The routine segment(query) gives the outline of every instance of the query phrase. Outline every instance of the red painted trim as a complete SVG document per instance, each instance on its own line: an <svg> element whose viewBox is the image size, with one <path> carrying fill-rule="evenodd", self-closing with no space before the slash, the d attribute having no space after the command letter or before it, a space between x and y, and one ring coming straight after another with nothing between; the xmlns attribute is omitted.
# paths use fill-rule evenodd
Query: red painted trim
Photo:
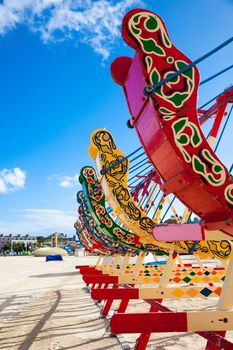
<svg viewBox="0 0 233 350"><path fill-rule="evenodd" d="M211 137L215 137L216 139L220 126L221 126L222 118L223 120L225 110L227 105L225 104L218 109L214 122L210 135ZM217 101L217 103L221 103L222 101L222 99L220 97Z"/></svg>
<svg viewBox="0 0 233 350"><path fill-rule="evenodd" d="M221 348L226 349L224 350L228 349L232 349L224 346L223 348L222 346L220 347L213 343L208 340L207 344L206 345L205 350L217 350ZM226 331L221 331L223 332L216 332L216 334L218 334L223 340L226 334ZM233 346L232 347L233 349Z"/></svg>
<svg viewBox="0 0 233 350"><path fill-rule="evenodd" d="M107 284L114 283L118 283L118 277L116 276L100 275L94 276L96 275L87 275L82 277L84 278L83 279L86 284L95 283L109 283Z"/></svg>
<svg viewBox="0 0 233 350"><path fill-rule="evenodd" d="M95 300L102 299L107 300L112 299L116 300L123 299L139 299L139 289L137 288L130 289L126 288L108 289L99 289L95 288L91 293L91 297Z"/></svg>
<svg viewBox="0 0 233 350"><path fill-rule="evenodd" d="M130 314L120 313L114 314L111 319L110 324L111 332L116 334L123 333L138 333L167 332L187 332L187 312L175 312L177 313L169 312L158 313L154 312L148 313L128 313Z"/></svg>
<svg viewBox="0 0 233 350"><path fill-rule="evenodd" d="M221 186L214 186L209 184L201 175L194 171L191 165L185 161L183 156L179 148L175 142L171 126L174 121L178 121L182 117L188 118L186 119L198 128L202 140L200 144L195 148L188 144L188 150L189 154L198 156L202 149L206 149L219 163L223 165L218 159L207 142L199 126L196 107L197 97L197 90L199 82L199 73L196 67L193 68L194 84L193 89L185 103L181 108L171 107L171 103L164 99L157 93L150 98L144 96L144 88L150 81L145 62L145 54L136 38L129 30L130 26L129 22L135 14L142 12L150 14L153 18L153 12L142 9L136 9L128 12L123 19L122 31L122 35L126 43L130 46L135 49L136 53L129 66L130 59L127 62L127 68L125 65L125 57L116 59L112 64L111 70L113 78L118 84L122 85L125 93L129 109L132 116L132 121L135 126L140 141L149 159L164 181L164 188L168 193L173 192L186 206L203 219L207 230L219 229L233 236L233 210L231 205L226 201L225 194L225 190L232 188L233 182L225 166L222 166L226 175L224 182ZM187 65L192 62L173 45L170 47L163 46L165 57L156 56L156 68L161 75L161 81L168 71L174 70L174 64L169 62L164 58L170 56L176 61L185 61ZM169 121L165 121L159 107L170 109L175 117ZM138 26L143 34L144 40L151 39L151 33L145 29L144 22L142 18ZM184 88L187 83L185 76L182 75L178 84L179 89ZM162 26L164 32L169 37L164 22L156 15ZM119 79L118 75L120 71L124 71L124 79ZM155 32L155 42L159 42L159 33ZM210 167L208 160L205 160L205 166ZM187 181L182 178L187 173ZM228 95L233 93L233 88L232 91L227 91ZM169 83L163 89L168 90ZM179 183L180 176L183 183ZM128 70L128 74L126 74L126 67ZM219 127L216 125L215 131Z"/></svg>
<svg viewBox="0 0 233 350"><path fill-rule="evenodd" d="M94 270L90 269L92 270L80 270L80 273L83 275L101 275L103 274L102 271L98 270Z"/></svg>
<svg viewBox="0 0 233 350"><path fill-rule="evenodd" d="M197 332L195 333L209 341L208 342L208 343L215 344L213 345L219 344L218 350L219 349L232 350L233 348L233 343L232 343L225 339L220 334L224 332L208 332L204 331L202 332ZM162 300L157 300L151 299L149 300L144 300L145 302L149 304L154 308L161 312L174 312L162 304L161 305ZM215 268L218 269L225 269L223 268ZM129 286L127 286L127 288L132 288Z"/></svg>

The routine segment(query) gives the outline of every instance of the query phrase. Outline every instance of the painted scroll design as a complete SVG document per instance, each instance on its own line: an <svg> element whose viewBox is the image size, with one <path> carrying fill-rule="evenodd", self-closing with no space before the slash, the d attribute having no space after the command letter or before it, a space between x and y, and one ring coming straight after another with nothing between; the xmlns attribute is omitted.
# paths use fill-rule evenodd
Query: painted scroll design
<svg viewBox="0 0 233 350"><path fill-rule="evenodd" d="M226 203L232 208L233 204L233 182L226 169L208 145L199 127L196 112L196 105L197 89L199 82L199 74L198 69L194 66L187 71L159 87L155 91L153 98L158 107L158 112L160 117L185 161L189 164L197 176L201 177L205 184L217 189L222 201ZM178 71L192 62L187 57L175 48L170 39L164 24L160 17L150 11L142 10L134 10L126 19L123 25L123 36L130 46L134 47L139 54L142 61L149 84L156 84L170 75Z"/></svg>
<svg viewBox="0 0 233 350"><path fill-rule="evenodd" d="M106 254L107 250L106 252L105 248L100 245L94 238L90 233L84 222L82 215L80 215L80 223L78 220L76 221L74 226L76 229L76 234L78 235L81 245L91 253L96 252L103 254Z"/></svg>
<svg viewBox="0 0 233 350"><path fill-rule="evenodd" d="M96 224L100 225L101 229L112 236L114 240L118 241L127 246L136 250L144 250L154 252L158 255L168 254L168 249L163 250L157 246L148 245L140 244L139 237L132 232L128 231L116 224L112 217L108 213L105 206L106 204L106 199L100 184L98 181L97 176L95 170L91 167L85 167L81 169L80 176L80 183L81 183L89 205L90 211L93 215L94 220L96 217Z"/></svg>
<svg viewBox="0 0 233 350"><path fill-rule="evenodd" d="M91 250L93 249L93 245L87 240L86 235L87 237L87 232L86 232L84 227L79 220L76 220L74 226L76 230L76 234L78 237L81 244L85 249Z"/></svg>
<svg viewBox="0 0 233 350"><path fill-rule="evenodd" d="M127 252L127 249L126 249L113 240L112 240L108 237L106 235L96 224L92 216L89 211L87 206L85 202L85 196L82 190L77 193L77 200L80 205L80 209L82 217L85 222L85 224L89 231L91 235L95 240L97 243L101 242L106 249L110 251L111 250L120 252L125 253Z"/></svg>
<svg viewBox="0 0 233 350"><path fill-rule="evenodd" d="M120 163L116 166L106 171L105 178L110 190L116 199L122 209L130 219L132 219L138 227L147 233L151 235L154 227L155 227L155 223L142 212L134 202L129 192L128 188L127 181L129 166L129 161L124 155L117 147L115 143L111 134L107 130L103 129L104 130L98 130L93 132L91 137L92 145L91 147L95 146L99 153L102 167L103 171L104 171L114 164L119 161Z"/></svg>
<svg viewBox="0 0 233 350"><path fill-rule="evenodd" d="M112 193L116 198L120 206L130 218L134 220L136 225L145 230L149 235L156 225L151 219L143 214L133 201L133 200L128 190L127 181L129 166L129 162L121 151L117 147L111 134L106 129L93 131L91 138L92 142L91 147L93 154L99 152L102 169L106 172L104 176ZM152 242L157 242L162 249L163 243L165 249L174 249L179 252L188 253L193 247L195 245L194 251L199 253L198 254L201 258L205 258L215 256L220 259L227 260L231 254L231 246L230 242L226 240L220 241L199 241L197 245L194 241L159 242L158 242L152 237ZM123 162L113 168L109 169L111 165L123 159ZM156 243L148 245L148 249L153 249L153 247ZM140 220L142 217L144 220L142 225ZM96 148L95 152L92 148ZM145 222L150 224L145 225Z"/></svg>

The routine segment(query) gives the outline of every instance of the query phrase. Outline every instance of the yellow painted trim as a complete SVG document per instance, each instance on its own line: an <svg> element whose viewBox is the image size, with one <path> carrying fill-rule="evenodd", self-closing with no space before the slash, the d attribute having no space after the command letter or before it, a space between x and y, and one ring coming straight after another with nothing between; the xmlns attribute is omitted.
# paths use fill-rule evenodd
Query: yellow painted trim
<svg viewBox="0 0 233 350"><path fill-rule="evenodd" d="M229 262L228 265L226 272L223 288L217 307L217 310L232 310L233 308L233 254L232 254ZM231 245L233 246L233 244L231 241Z"/></svg>
<svg viewBox="0 0 233 350"><path fill-rule="evenodd" d="M233 330L233 311L214 311L208 312L204 311L206 312L188 312L187 315L187 321L188 331L222 331Z"/></svg>
<svg viewBox="0 0 233 350"><path fill-rule="evenodd" d="M216 241L225 240L231 240L232 238L232 236L230 236L227 234L219 230L212 230L210 231L204 230L205 238L205 240L218 240Z"/></svg>

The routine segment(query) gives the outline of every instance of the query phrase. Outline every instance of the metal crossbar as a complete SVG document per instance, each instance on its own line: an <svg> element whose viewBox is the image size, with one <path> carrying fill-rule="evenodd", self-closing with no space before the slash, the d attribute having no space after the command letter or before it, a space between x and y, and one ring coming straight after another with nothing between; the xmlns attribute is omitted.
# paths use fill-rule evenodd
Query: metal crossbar
<svg viewBox="0 0 233 350"><path fill-rule="evenodd" d="M171 74L166 78L162 80L158 83L151 86L146 86L144 89L144 94L147 96L151 96L156 92L154 91L162 85L168 82L185 72L190 69L194 66L206 59L215 53L220 50L224 47L228 45L233 41L233 37L230 38L206 54L197 59L188 65L184 66L183 68L176 72L172 74Z"/></svg>
<svg viewBox="0 0 233 350"><path fill-rule="evenodd" d="M208 82L222 74L229 70L233 68L233 64L229 66L217 73L204 80L200 82L200 85L202 85Z"/></svg>

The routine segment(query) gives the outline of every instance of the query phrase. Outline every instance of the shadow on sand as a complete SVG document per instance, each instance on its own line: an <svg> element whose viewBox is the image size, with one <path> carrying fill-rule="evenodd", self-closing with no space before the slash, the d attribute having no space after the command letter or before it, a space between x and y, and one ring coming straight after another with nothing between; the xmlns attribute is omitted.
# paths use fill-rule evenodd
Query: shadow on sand
<svg viewBox="0 0 233 350"><path fill-rule="evenodd" d="M25 308L20 310L16 315L3 325L1 329L0 346L0 350L18 350L41 349L47 349L52 350L59 349L78 349L83 350L86 345L88 349L111 350L117 350L120 348L116 339L108 338L106 342L104 321L99 318L99 310L90 298L84 297L82 290L74 289L70 290L66 289L62 291L58 290L48 293L36 299ZM7 307L10 303L15 302L15 294L8 298L3 302L2 307Z"/></svg>
<svg viewBox="0 0 233 350"><path fill-rule="evenodd" d="M71 276L78 275L78 272L74 271L75 272L70 272L58 273L54 273L42 274L28 276L31 278L46 278L64 276Z"/></svg>

